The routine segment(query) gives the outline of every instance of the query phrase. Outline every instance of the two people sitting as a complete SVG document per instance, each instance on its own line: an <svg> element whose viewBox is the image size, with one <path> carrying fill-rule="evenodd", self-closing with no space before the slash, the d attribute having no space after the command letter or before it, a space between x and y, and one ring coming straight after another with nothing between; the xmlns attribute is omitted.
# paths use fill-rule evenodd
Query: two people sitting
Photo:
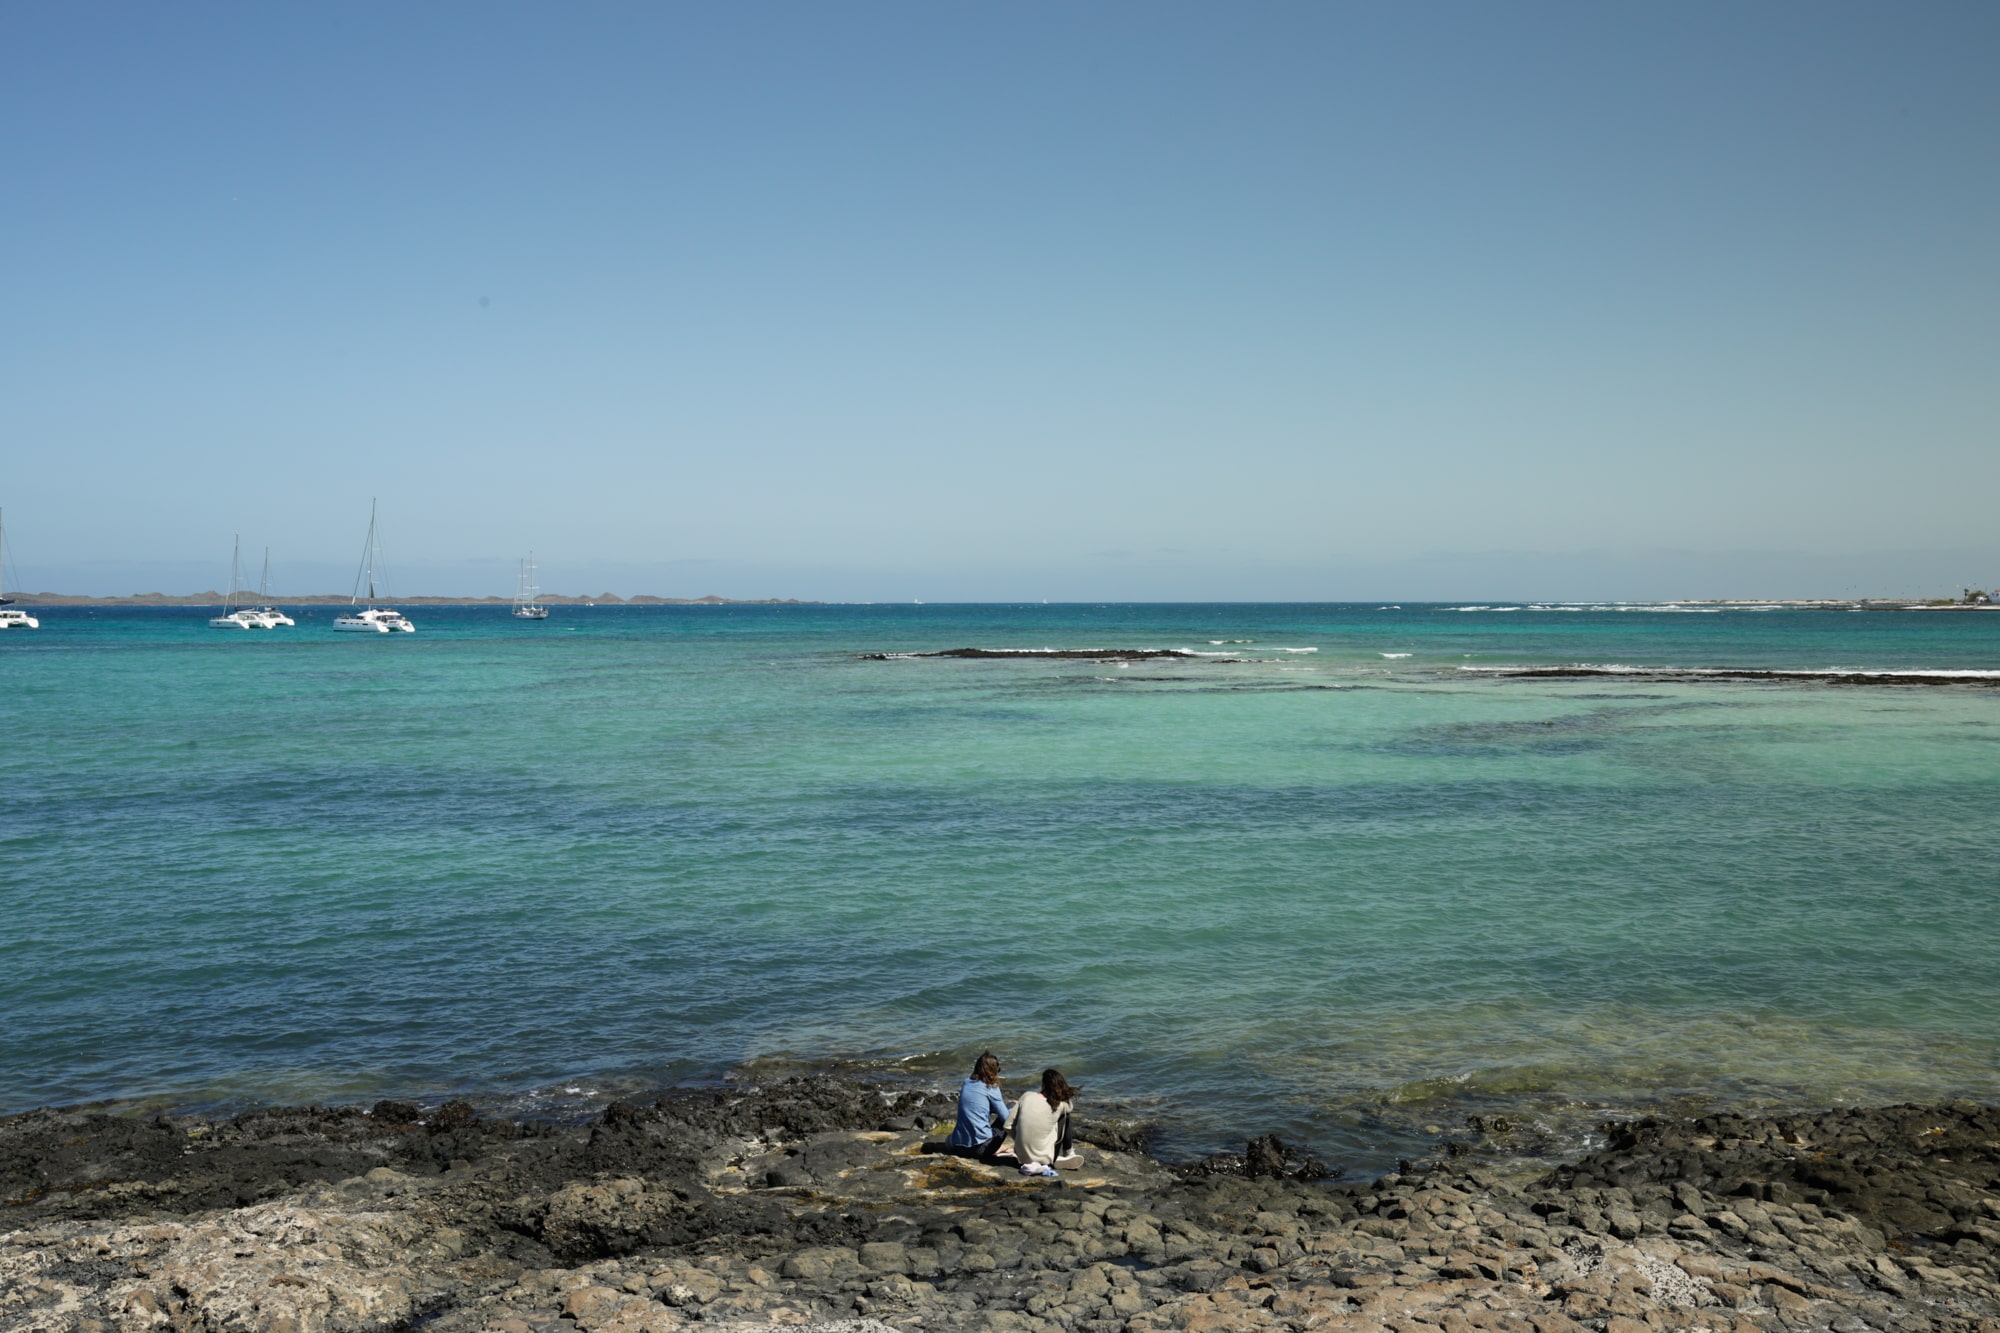
<svg viewBox="0 0 2000 1333"><path fill-rule="evenodd" d="M1056 1068L1044 1069L1040 1090L1027 1092L1010 1108L1000 1087L1000 1063L989 1050L979 1056L961 1091L956 1123L945 1145L948 1152L987 1161L1017 1160L1024 1174L1053 1175L1055 1167L1070 1168L1082 1164L1074 1148L1071 1128L1073 1104L1078 1093Z"/></svg>

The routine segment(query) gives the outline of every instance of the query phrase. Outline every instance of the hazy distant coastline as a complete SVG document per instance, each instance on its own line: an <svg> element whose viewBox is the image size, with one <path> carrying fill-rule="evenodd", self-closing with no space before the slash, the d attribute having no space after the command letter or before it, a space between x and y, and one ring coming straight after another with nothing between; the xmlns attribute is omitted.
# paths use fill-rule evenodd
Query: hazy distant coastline
<svg viewBox="0 0 2000 1333"><path fill-rule="evenodd" d="M223 604L224 593L212 590L186 595L149 593L120 596L93 596L51 593L14 593L11 599L22 605L65 606L206 606ZM819 605L795 598L737 599L711 595L695 598L662 597L646 594L623 598L609 592L587 597L539 593L536 600L554 605ZM469 597L459 596L379 597L381 604L457 606L510 605L513 599L505 596ZM346 605L354 600L349 594L320 594L249 599L291 606Z"/></svg>
<svg viewBox="0 0 2000 1333"><path fill-rule="evenodd" d="M2000 592L1988 600L1974 601L1918 597L1882 598L1694 598L1564 601L1498 600L1490 604L1466 605L1443 601L1420 604L1459 611L1606 610L1639 608L1768 610L1775 609L1893 611L2000 610ZM11 600L23 606L170 607L202 607L223 605L224 593L213 589L189 594L142 593L120 596L95 596L46 592L9 594ZM592 595L537 594L538 601L554 605L813 606L847 603L795 598L738 599L711 595L685 598L638 594L627 598L608 592ZM506 606L514 600L505 596L460 596L414 595L379 597L379 604L407 606ZM348 606L354 599L348 594L250 596L247 600L289 606ZM1371 604L1377 599L1348 599L1327 604Z"/></svg>

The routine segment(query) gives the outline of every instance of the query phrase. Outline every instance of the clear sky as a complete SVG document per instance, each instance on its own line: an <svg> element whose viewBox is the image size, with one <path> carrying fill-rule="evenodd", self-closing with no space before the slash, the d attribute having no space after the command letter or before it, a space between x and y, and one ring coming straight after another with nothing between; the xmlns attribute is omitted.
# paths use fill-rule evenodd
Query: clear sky
<svg viewBox="0 0 2000 1333"><path fill-rule="evenodd" d="M192 591L225 579L231 533L272 554L280 591L346 590L375 495L398 592L503 592L531 544L555 591L944 600L1693 595L1946 591L2000 574L2000 3L1145 3L91 4L0 6L0 483L12 582L71 592Z"/></svg>

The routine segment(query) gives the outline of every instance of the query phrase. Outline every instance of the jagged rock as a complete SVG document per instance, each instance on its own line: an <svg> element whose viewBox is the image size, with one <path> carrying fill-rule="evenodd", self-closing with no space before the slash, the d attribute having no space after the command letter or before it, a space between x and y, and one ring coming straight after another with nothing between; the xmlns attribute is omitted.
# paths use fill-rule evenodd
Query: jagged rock
<svg viewBox="0 0 2000 1333"><path fill-rule="evenodd" d="M524 1198L503 1215L503 1224L533 1237L560 1259L575 1262L630 1253L643 1247L662 1248L700 1237L708 1228L707 1210L673 1189L651 1187L643 1180L628 1178L599 1183L568 1185L543 1198Z"/></svg>
<svg viewBox="0 0 2000 1333"><path fill-rule="evenodd" d="M392 1328L439 1301L450 1282L439 1275L457 1265L466 1248L465 1238L454 1229L434 1227L402 1211L346 1212L270 1203L197 1220L116 1227L94 1231L70 1229L0 1238L0 1289L33 1286L38 1272L71 1276L85 1259L96 1264L91 1300L73 1300L72 1328L93 1308L125 1329L168 1328L230 1333L288 1329L296 1333L341 1333ZM14 1312L0 1307L11 1327Z"/></svg>
<svg viewBox="0 0 2000 1333"><path fill-rule="evenodd" d="M1390 1330L1462 1333L1590 1333L1778 1333L1799 1326L1845 1333L1983 1333L1996 1315L2000 1123L1987 1108L1959 1106L1631 1123L1604 1149L1525 1183L1460 1155L1364 1186L1306 1181L1312 1157L1272 1138L1251 1141L1243 1155L1178 1174L1099 1144L1054 1182L924 1152L918 1125L949 1122L950 1099L811 1078L750 1090L706 1090L612 1104L593 1125L571 1128L489 1121L447 1107L289 1108L220 1120L126 1120L83 1112L41 1112L0 1122L0 1176L14 1190L0 1247L0 1329L52 1333L391 1332L421 1322L428 1333L625 1333L820 1321L866 1311L924 1328ZM1937 1224L1923 1233L1896 1228L1916 1210Z"/></svg>

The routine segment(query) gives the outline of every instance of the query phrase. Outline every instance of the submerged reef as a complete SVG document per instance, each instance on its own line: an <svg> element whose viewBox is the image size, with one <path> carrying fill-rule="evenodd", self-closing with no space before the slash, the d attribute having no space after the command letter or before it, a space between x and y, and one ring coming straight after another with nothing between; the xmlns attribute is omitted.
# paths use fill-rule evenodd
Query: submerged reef
<svg viewBox="0 0 2000 1333"><path fill-rule="evenodd" d="M990 660L1070 660L1099 662L1112 661L1143 661L1163 659L1231 663L1240 661L1226 654L1210 654L1188 649L1118 648L1094 649L1022 648L971 648L967 647L925 652L874 652L858 654L859 660L882 661L928 658Z"/></svg>
<svg viewBox="0 0 2000 1333"><path fill-rule="evenodd" d="M1267 1137L1194 1165L1169 1166L1145 1155L1146 1126L1110 1117L1082 1120L1083 1164L1051 1180L932 1152L952 1118L949 1097L814 1076L747 1090L674 1092L643 1104L616 1102L585 1126L482 1119L470 1105L281 1108L229 1117L124 1117L87 1109L36 1112L0 1120L0 1328L55 1333L179 1331L602 1333L811 1325L852 1330L1345 1330L1642 1333L1652 1330L2000 1333L2000 1110L1971 1103L1608 1124L1603 1149L1543 1172L1450 1155L1370 1181L1349 1181L1308 1152Z"/></svg>

